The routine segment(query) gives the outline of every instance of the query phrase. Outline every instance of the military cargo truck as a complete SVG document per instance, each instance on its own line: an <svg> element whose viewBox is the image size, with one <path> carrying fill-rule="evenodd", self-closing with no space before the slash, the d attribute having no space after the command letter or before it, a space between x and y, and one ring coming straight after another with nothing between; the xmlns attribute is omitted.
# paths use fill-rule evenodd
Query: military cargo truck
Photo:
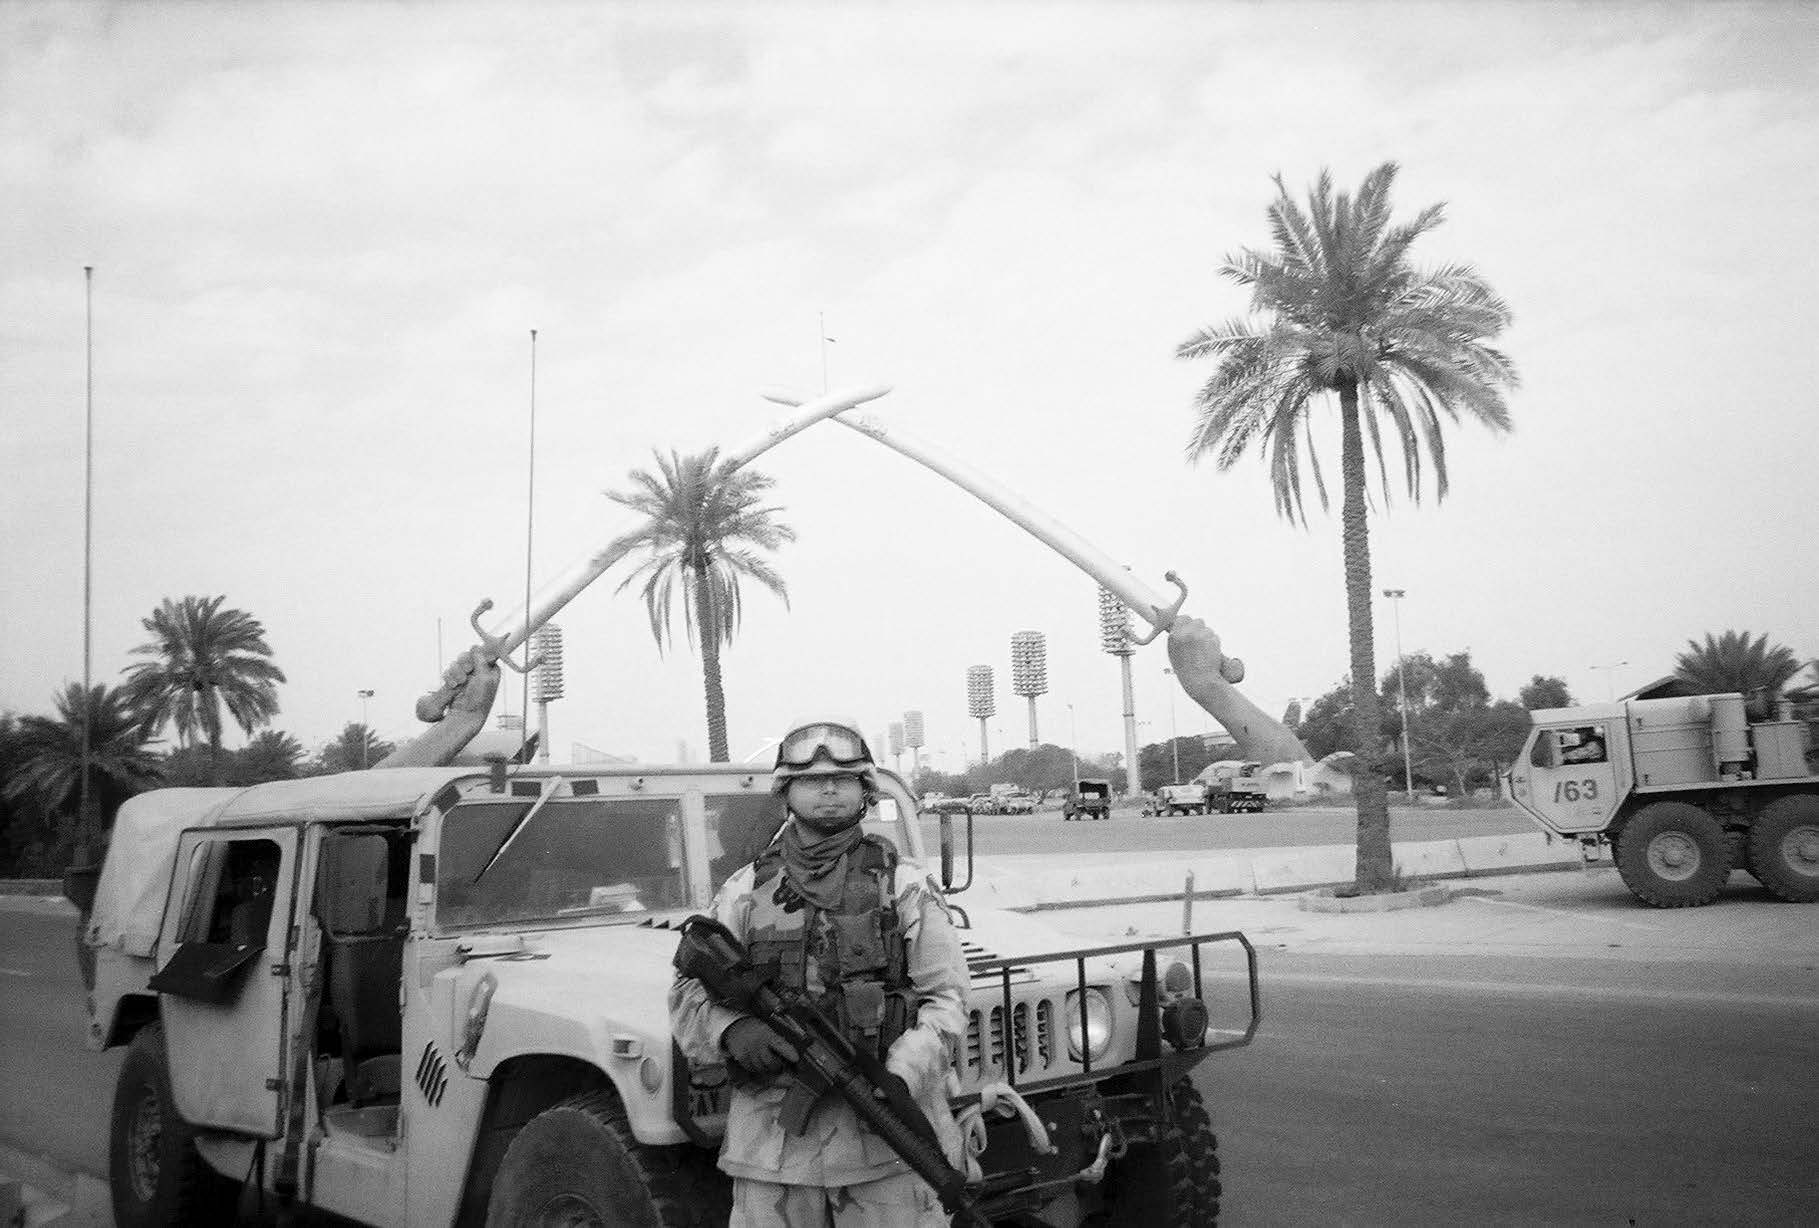
<svg viewBox="0 0 1819 1228"><path fill-rule="evenodd" d="M1811 729L1782 705L1772 719L1751 719L1741 693L1622 701L1533 712L1531 730L1508 776L1511 799L1547 832L1579 841L1589 860L1607 846L1626 887L1642 902L1662 908L1704 905L1716 898L1735 868L1745 869L1779 898L1801 902L1819 901L1819 774L1813 773Z"/></svg>

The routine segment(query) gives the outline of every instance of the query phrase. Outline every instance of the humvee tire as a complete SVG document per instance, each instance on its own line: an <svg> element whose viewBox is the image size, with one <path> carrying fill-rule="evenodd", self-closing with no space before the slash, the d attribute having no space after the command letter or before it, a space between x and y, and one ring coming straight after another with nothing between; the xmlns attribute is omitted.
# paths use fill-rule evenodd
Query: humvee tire
<svg viewBox="0 0 1819 1228"><path fill-rule="evenodd" d="M1203 1228L1217 1224L1222 1187L1216 1137L1200 1094L1189 1078L1184 1078L1170 1090L1171 1125L1159 1143L1133 1144L1124 1157L1112 1163L1104 1180L1105 1209L1088 1222L1100 1228L1138 1223L1148 1228Z"/></svg>
<svg viewBox="0 0 1819 1228"><path fill-rule="evenodd" d="M1699 907L1713 900L1728 880L1732 868L1730 846L1718 821L1702 808L1686 802L1664 801L1646 806L1625 824L1616 852L1617 867L1624 884L1640 900L1657 908Z"/></svg>
<svg viewBox="0 0 1819 1228"><path fill-rule="evenodd" d="M210 1168L194 1147L195 1130L181 1118L173 1099L161 1024L145 1026L132 1040L117 1080L110 1125L109 1184L116 1228L233 1224L238 1192L235 1183Z"/></svg>
<svg viewBox="0 0 1819 1228"><path fill-rule="evenodd" d="M495 1177L487 1211L487 1228L541 1228L558 1225L596 1225L607 1228L703 1228L726 1223L731 1211L730 1181L714 1167L712 1154L689 1144L670 1147L647 1146L636 1142L623 1106L612 1091L596 1091L573 1097L532 1118L511 1141Z"/></svg>
<svg viewBox="0 0 1819 1228"><path fill-rule="evenodd" d="M1772 894L1791 902L1819 902L1819 798L1806 793L1782 797L1765 807L1752 825L1747 842L1747 861L1751 871Z"/></svg>

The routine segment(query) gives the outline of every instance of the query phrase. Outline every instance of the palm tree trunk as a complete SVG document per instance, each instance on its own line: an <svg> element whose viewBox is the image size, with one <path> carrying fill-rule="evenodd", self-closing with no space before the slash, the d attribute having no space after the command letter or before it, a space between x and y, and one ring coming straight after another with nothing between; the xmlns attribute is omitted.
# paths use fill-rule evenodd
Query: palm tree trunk
<svg viewBox="0 0 1819 1228"><path fill-rule="evenodd" d="M1341 386L1343 507L1342 518L1355 739L1360 751L1353 785L1357 816L1355 884L1359 892L1382 892L1393 884L1395 873L1389 835L1386 783L1380 768L1384 759L1379 698L1376 683L1371 567L1365 495L1366 474L1358 389L1355 385Z"/></svg>
<svg viewBox="0 0 1819 1228"><path fill-rule="evenodd" d="M211 785L219 786L225 782L221 758L222 750L221 746L222 736L220 710L216 694L211 690L203 690L202 695L205 729L207 734L209 750L209 779Z"/></svg>
<svg viewBox="0 0 1819 1228"><path fill-rule="evenodd" d="M719 654L720 644L719 623L711 617L717 612L710 609L708 581L705 568L697 568L694 589L696 612L696 625L699 636L703 668L710 762L728 762L730 757L728 753L724 694Z"/></svg>

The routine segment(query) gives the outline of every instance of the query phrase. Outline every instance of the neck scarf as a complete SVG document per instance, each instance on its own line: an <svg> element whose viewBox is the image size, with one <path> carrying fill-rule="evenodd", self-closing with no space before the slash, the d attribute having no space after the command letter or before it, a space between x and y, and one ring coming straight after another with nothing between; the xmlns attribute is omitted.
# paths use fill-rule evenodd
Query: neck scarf
<svg viewBox="0 0 1819 1228"><path fill-rule="evenodd" d="M790 885L811 904L824 911L836 911L842 899L847 857L864 836L859 820L837 833L817 838L798 821L792 819L781 834L781 845L785 874Z"/></svg>

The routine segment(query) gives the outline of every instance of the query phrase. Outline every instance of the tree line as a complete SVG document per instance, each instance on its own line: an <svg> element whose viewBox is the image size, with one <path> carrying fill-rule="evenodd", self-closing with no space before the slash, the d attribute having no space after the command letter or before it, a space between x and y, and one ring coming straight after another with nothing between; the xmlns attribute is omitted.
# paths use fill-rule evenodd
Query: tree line
<svg viewBox="0 0 1819 1228"><path fill-rule="evenodd" d="M239 786L341 771L378 761L393 748L360 723L350 723L338 738L309 753L292 735L265 728L279 712L277 687L287 679L275 663L263 624L249 613L226 605L225 596L189 596L164 600L141 624L150 637L131 652L142 659L126 667L118 685L69 683L54 696L52 715L0 713L0 876L52 874L93 852L122 802L145 789L170 786ZM244 747L230 751L221 744L229 722L250 737ZM158 748L168 731L171 745ZM86 759L88 789L82 789Z"/></svg>
<svg viewBox="0 0 1819 1228"><path fill-rule="evenodd" d="M1285 717L1317 758L1344 752L1371 764L1377 775L1403 790L1440 791L1463 797L1481 788L1494 790L1526 738L1533 710L1572 707L1579 703L1562 677L1534 674L1513 699L1493 699L1468 650L1437 658L1425 651L1404 655L1400 672L1393 665L1379 680L1375 703L1378 719L1374 756L1358 739L1356 706L1349 677L1312 702L1304 713L1293 703ZM1748 699L1753 715L1763 719L1799 672L1811 664L1764 634L1732 630L1691 641L1676 657L1671 676L1682 694L1742 693ZM1409 755L1402 757L1402 724L1405 685Z"/></svg>
<svg viewBox="0 0 1819 1228"><path fill-rule="evenodd" d="M1573 707L1582 702L1560 676L1535 674L1512 698L1493 698L1468 649L1438 657L1425 651L1408 654L1383 674L1377 687L1378 735L1374 770L1393 790L1466 797L1481 789L1499 793L1499 781L1525 740L1534 710ZM1762 717L1806 665L1791 649L1749 632L1733 630L1691 641L1675 659L1672 675L1685 693L1741 693L1751 698L1755 716ZM987 791L993 784L1016 784L1038 792L1068 787L1076 777L1073 750L1044 743L1034 748L1017 748L953 774L924 769L917 780L921 792L960 796ZM1335 755L1353 772L1363 772L1367 759L1356 734L1356 704L1347 678L1306 706L1291 701L1282 718L1319 761ZM1216 738L1193 734L1140 746L1141 779L1152 784L1191 780L1211 764L1234 753ZM1122 753L1079 756L1078 775L1106 779L1122 793L1125 779ZM1407 686L1409 756L1401 755L1403 684Z"/></svg>

